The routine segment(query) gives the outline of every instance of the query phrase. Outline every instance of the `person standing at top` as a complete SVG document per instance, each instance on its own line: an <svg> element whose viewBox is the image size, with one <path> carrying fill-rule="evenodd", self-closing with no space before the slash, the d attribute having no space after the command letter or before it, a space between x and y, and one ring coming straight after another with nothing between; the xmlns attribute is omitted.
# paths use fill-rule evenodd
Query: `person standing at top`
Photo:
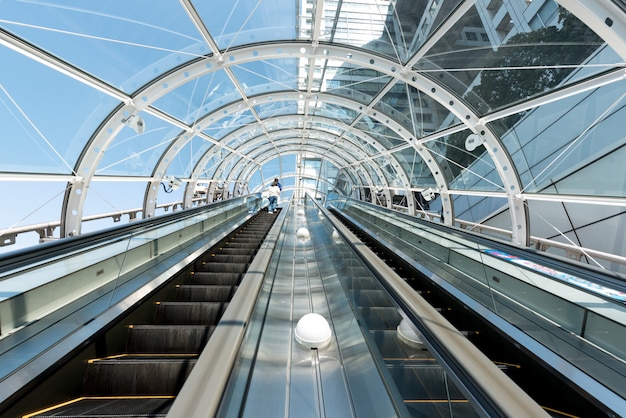
<svg viewBox="0 0 626 418"><path fill-rule="evenodd" d="M268 190L268 198L269 200L268 213L273 213L276 209L278 198L280 194L281 189L279 188L278 184L275 180L271 185Z"/></svg>
<svg viewBox="0 0 626 418"><path fill-rule="evenodd" d="M282 187L281 183L280 183L278 178L275 178L274 181L274 183L276 183L280 190L281 191L282 191Z"/></svg>

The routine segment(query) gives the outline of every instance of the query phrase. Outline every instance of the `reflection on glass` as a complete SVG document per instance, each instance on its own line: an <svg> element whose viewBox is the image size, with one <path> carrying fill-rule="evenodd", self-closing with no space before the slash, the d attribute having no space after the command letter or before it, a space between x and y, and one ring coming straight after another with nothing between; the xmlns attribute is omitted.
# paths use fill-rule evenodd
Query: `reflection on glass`
<svg viewBox="0 0 626 418"><path fill-rule="evenodd" d="M444 176L448 180L450 188L465 190L471 189L486 190L502 190L503 186L491 158L485 150L484 146L480 145L470 151L466 143L472 132L467 129L438 139L426 142L425 144L437 160Z"/></svg>
<svg viewBox="0 0 626 418"><path fill-rule="evenodd" d="M543 14L548 19L540 24L538 20L533 20L534 31L524 30L526 24L504 8L506 15L493 30L492 14L478 3L438 42L418 64L418 68L447 86L468 101L480 115L554 89L562 83L574 68L586 60L603 43L597 35L564 9Z"/></svg>

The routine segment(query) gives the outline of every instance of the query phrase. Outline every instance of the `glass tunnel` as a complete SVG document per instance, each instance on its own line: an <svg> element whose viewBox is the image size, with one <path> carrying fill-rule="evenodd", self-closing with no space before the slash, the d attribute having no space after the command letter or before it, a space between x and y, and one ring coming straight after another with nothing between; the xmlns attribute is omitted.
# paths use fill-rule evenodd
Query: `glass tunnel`
<svg viewBox="0 0 626 418"><path fill-rule="evenodd" d="M585 416L592 411L614 416L626 402L626 242L626 3L622 0L247 0L220 2L192 0L153 1L5 0L0 3L0 187L3 200L0 231L0 413L35 411L22 406L32 389L41 415L64 396L45 391L70 368L84 368L84 399L145 393L122 385L161 385L152 400L153 415L127 404L131 416L303 416L479 416ZM322 314L331 334L316 346L296 323L305 312ZM124 361L137 359L178 379L141 379L140 367ZM270 185L280 182L279 211L266 211ZM554 388L561 400L552 404L528 381ZM115 324L133 320L124 348ZM180 409L194 397L204 400L203 412ZM219 276L209 291L181 280L207 280ZM215 317L215 323L193 323L192 311ZM218 382L219 396L202 391L207 381ZM163 295L164 299L149 315L145 303ZM172 332L174 317L192 322ZM524 375L515 368L539 370L546 374ZM194 306L182 314L180 297ZM147 315L159 324L139 325ZM82 416L69 409L57 416ZM154 348L155 340L174 347Z"/></svg>
<svg viewBox="0 0 626 418"><path fill-rule="evenodd" d="M5 202L0 233L4 252L108 227L113 223L151 217L265 189L274 178L281 178L284 199L310 192L322 199L332 192L551 252L623 272L624 158L624 136L620 117L624 103L623 3L619 1L369 1L237 1L228 7L183 0L155 6L148 2L88 4L73 2L4 1L0 7L2 135L5 146L0 164L0 181Z"/></svg>

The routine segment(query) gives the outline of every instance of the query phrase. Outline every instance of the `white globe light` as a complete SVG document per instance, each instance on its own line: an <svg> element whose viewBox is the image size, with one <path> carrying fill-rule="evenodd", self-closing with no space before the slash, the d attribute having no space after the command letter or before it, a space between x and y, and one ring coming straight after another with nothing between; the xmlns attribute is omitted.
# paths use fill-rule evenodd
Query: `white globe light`
<svg viewBox="0 0 626 418"><path fill-rule="evenodd" d="M296 232L297 239L298 238L304 240L309 238L310 236L310 234L307 228L303 227L300 227Z"/></svg>
<svg viewBox="0 0 626 418"><path fill-rule="evenodd" d="M305 213L304 209L300 208L299 210L298 208L297 215L300 216L304 216L305 214Z"/></svg>
<svg viewBox="0 0 626 418"><path fill-rule="evenodd" d="M309 313L300 318L295 329L294 336L297 342L306 347L311 348L315 348L322 347L329 342L332 334L330 327L326 319L322 315L315 313Z"/></svg>
<svg viewBox="0 0 626 418"><path fill-rule="evenodd" d="M424 348L423 342L419 334L415 332L409 323L403 318L397 328L398 336L401 340L408 344L417 348Z"/></svg>

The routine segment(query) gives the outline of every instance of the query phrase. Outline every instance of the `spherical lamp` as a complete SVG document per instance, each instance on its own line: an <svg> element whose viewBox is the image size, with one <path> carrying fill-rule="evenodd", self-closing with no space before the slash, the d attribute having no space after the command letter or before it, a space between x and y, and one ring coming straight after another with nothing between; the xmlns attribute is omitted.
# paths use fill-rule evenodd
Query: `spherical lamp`
<svg viewBox="0 0 626 418"><path fill-rule="evenodd" d="M296 326L294 334L295 340L300 344L308 348L319 348L325 346L331 340L331 329L326 319L322 315L315 313L308 313L300 318Z"/></svg>

